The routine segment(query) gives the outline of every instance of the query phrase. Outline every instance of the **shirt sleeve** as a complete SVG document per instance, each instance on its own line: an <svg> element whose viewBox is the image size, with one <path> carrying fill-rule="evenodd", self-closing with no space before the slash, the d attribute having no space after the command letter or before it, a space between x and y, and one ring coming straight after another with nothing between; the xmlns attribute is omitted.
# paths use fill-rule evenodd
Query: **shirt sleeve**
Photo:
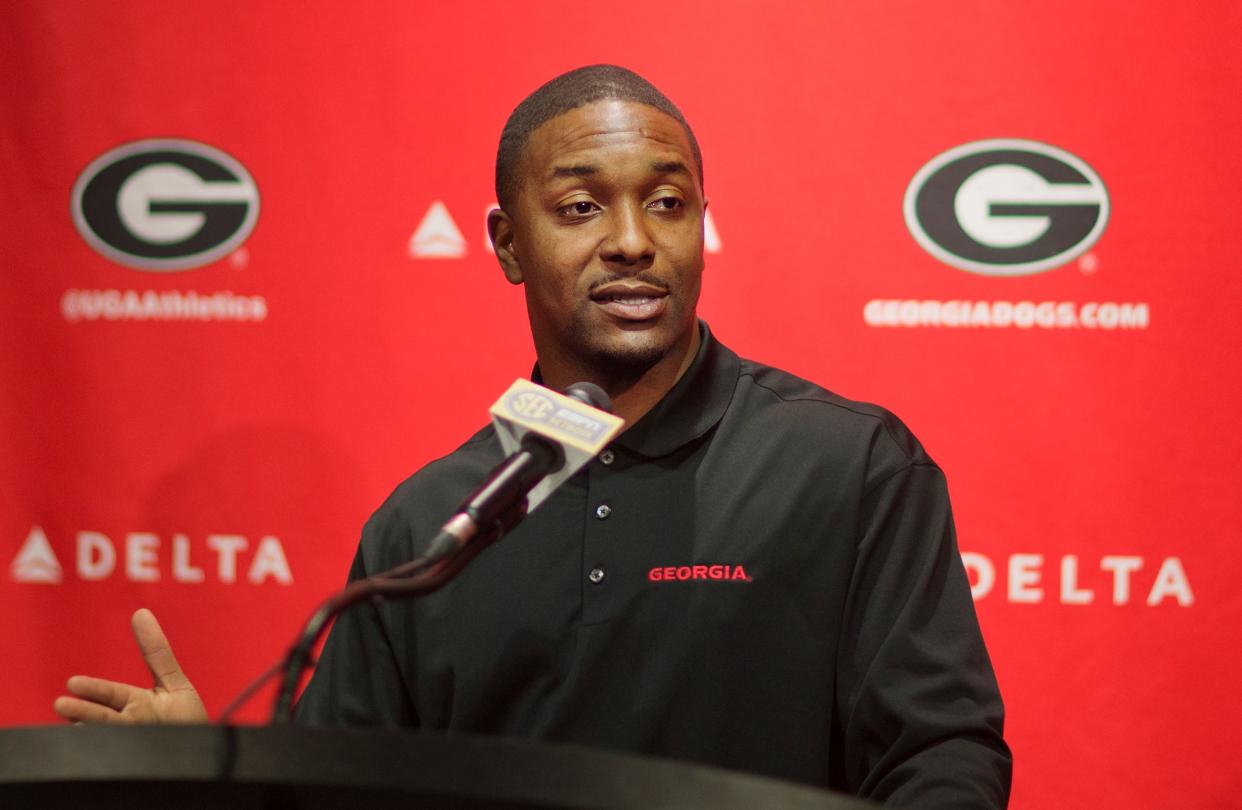
<svg viewBox="0 0 1242 810"><path fill-rule="evenodd" d="M1002 736L1004 712L1000 694L976 617L967 578L958 550L945 481L939 468L930 463L912 463L873 485L864 497L858 553L846 603L836 693L842 724L844 780L856 794L895 807L934 808L1001 808L1007 806L1012 770L1012 756Z"/></svg>
<svg viewBox="0 0 1242 810"><path fill-rule="evenodd" d="M308 726L410 727L418 725L418 719L394 649L391 636L379 606L375 602L365 601L354 605L337 617L319 658L312 677L295 708L295 722ZM377 566L368 566L366 553L384 533L377 526L378 520L374 517L366 527L349 575L350 582L369 576Z"/></svg>

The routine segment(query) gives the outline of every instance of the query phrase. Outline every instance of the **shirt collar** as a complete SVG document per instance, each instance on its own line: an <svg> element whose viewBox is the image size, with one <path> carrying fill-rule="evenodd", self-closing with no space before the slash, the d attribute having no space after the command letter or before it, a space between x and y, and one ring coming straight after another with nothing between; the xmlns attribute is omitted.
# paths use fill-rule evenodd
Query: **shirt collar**
<svg viewBox="0 0 1242 810"><path fill-rule="evenodd" d="M735 391L740 365L738 356L714 338L707 324L699 320L701 344L690 366L669 392L647 413L618 437L612 444L649 458L665 456L705 434L718 423L725 413ZM532 378L538 383L542 380L536 365Z"/></svg>

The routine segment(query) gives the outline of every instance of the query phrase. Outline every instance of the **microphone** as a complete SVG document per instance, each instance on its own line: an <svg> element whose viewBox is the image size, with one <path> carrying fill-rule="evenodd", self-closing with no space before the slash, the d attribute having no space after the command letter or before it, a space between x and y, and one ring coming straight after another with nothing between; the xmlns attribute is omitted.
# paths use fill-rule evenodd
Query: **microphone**
<svg viewBox="0 0 1242 810"><path fill-rule="evenodd" d="M611 402L603 389L586 381L570 385L563 395L525 380L517 380L490 409L502 447L508 455L462 503L431 542L423 558L428 564L453 554L482 537L494 540L508 531L547 498L558 487L593 458L619 432L625 421L611 413Z"/></svg>
<svg viewBox="0 0 1242 810"><path fill-rule="evenodd" d="M586 405L611 414L612 408L610 399L602 388L592 383L583 381L572 384L565 389L564 394L569 397L579 401Z"/></svg>

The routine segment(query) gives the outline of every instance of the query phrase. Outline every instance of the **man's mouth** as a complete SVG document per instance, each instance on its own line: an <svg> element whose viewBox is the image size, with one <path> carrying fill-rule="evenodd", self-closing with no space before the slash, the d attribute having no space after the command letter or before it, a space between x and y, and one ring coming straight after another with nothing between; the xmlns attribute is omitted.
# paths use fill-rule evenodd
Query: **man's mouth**
<svg viewBox="0 0 1242 810"><path fill-rule="evenodd" d="M651 319L663 313L667 305L668 291L645 283L635 284L616 283L605 286L591 292L591 299L607 313L622 320L639 321Z"/></svg>

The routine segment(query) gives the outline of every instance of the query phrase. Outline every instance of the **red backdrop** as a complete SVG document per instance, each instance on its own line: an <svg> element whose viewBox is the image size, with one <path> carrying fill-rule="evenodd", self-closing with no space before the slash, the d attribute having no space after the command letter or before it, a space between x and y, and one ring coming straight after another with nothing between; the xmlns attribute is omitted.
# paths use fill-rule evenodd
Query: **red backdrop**
<svg viewBox="0 0 1242 810"><path fill-rule="evenodd" d="M734 349L898 412L947 471L982 622L1009 710L1017 808L1229 806L1241 785L1234 766L1242 709L1235 675L1242 603L1235 585L1240 441L1238 216L1242 209L1242 61L1237 58L1238 4L1212 2L868 3L387 4L98 2L7 4L0 21L0 499L0 658L5 664L0 724L53 722L50 703L72 671L142 680L126 619L140 605L154 608L214 713L278 655L315 600L342 582L362 521L399 480L482 425L488 404L533 361L520 290L505 283L484 243L495 143L511 106L548 77L584 63L618 62L645 74L681 105L702 143L714 230L701 313ZM903 215L903 197L920 168L951 148L991 138L1027 139L1060 148L1090 166L1106 188L1111 209L1102 236L1061 266L1015 277L963 271L921 248ZM75 185L98 156L152 137L193 140L234 157L258 187L258 224L239 247L198 268L168 272L135 269L100 253L79 233L71 211Z"/></svg>

